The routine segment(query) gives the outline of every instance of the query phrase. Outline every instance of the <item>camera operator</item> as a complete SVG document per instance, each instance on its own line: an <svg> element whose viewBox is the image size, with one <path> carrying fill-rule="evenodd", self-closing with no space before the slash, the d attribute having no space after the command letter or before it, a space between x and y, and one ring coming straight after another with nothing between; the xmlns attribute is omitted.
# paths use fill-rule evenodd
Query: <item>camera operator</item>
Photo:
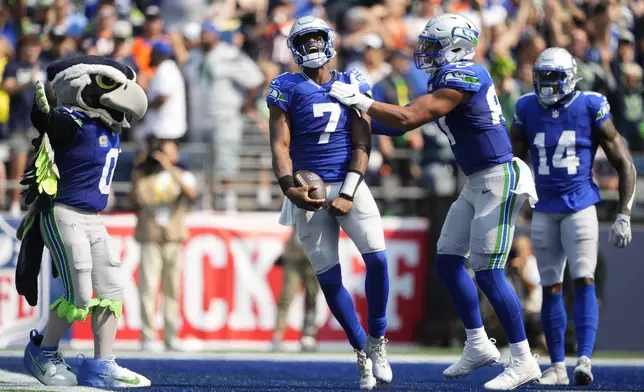
<svg viewBox="0 0 644 392"><path fill-rule="evenodd" d="M182 244L189 234L184 219L190 204L197 198L196 180L193 174L181 168L178 164L178 149L175 140L149 139L148 153L141 156L133 172L133 183L130 198L139 216L135 230L135 239L141 244L140 273L139 277L142 321L142 349L148 351L160 348L156 343L157 334L154 324L156 312L155 306L159 285L163 288L164 340L166 349L179 350L177 340L179 313L179 293L182 264Z"/></svg>

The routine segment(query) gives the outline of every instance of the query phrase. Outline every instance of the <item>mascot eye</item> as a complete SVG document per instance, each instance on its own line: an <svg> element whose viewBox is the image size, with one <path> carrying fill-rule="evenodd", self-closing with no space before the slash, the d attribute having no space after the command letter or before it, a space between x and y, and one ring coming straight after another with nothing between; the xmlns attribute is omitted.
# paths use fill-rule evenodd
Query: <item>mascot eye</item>
<svg viewBox="0 0 644 392"><path fill-rule="evenodd" d="M117 86L118 83L111 78L108 77L103 75L97 75L96 79L97 83L101 88L106 89L112 89Z"/></svg>

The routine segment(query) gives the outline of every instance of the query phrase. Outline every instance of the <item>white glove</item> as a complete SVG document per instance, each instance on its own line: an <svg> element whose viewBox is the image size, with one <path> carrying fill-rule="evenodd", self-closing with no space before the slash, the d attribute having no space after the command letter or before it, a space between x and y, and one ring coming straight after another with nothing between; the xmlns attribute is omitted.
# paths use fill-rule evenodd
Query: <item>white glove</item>
<svg viewBox="0 0 644 392"><path fill-rule="evenodd" d="M337 99L343 104L347 106L356 108L363 112L367 112L374 101L373 99L369 98L360 92L358 85L345 83L337 81L332 85L329 95Z"/></svg>
<svg viewBox="0 0 644 392"><path fill-rule="evenodd" d="M625 247L631 242L632 236L630 224L630 216L622 214L618 214L615 221L610 229L609 236L609 242L615 246L621 248Z"/></svg>
<svg viewBox="0 0 644 392"><path fill-rule="evenodd" d="M50 111L50 106L48 102L44 84L40 81L36 81L36 90L35 101L38 108L42 113L48 114Z"/></svg>

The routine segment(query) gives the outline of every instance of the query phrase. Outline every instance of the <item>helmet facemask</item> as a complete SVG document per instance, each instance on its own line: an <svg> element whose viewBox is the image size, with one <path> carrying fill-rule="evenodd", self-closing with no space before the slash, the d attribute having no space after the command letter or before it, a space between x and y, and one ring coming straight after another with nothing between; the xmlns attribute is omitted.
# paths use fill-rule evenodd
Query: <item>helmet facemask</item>
<svg viewBox="0 0 644 392"><path fill-rule="evenodd" d="M533 82L536 94L540 102L545 105L552 105L558 102L563 98L573 92L579 79L575 78L575 73L573 69L569 69L546 67L535 67L533 71Z"/></svg>
<svg viewBox="0 0 644 392"><path fill-rule="evenodd" d="M332 30L317 29L303 30L293 37L289 37L288 45L292 52L296 64L308 68L319 68L328 62L335 54L333 43L335 36Z"/></svg>

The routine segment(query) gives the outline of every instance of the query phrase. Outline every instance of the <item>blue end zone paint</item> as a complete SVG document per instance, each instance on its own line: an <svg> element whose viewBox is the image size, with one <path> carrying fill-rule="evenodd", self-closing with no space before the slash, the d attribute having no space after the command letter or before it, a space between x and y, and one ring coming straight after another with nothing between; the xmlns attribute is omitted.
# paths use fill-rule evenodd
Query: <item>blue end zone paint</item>
<svg viewBox="0 0 644 392"><path fill-rule="evenodd" d="M152 381L153 386L139 391L180 392L227 391L297 392L320 391L329 392L358 390L358 367L352 363L324 362L287 362L232 360L179 360L157 359L132 359L124 358L119 360L119 364L145 375ZM463 379L448 381L442 378L442 370L447 366L442 364L395 363L391 365L394 373L394 379L388 391L423 392L438 392L451 391L466 392L483 391L483 384L504 370L500 365L482 369ZM644 368L628 366L593 366L596 383L588 387L544 387L532 385L521 388L520 391L561 391L565 390L580 391L644 391ZM0 369L16 372L25 372L21 358L0 358ZM76 365L75 358L69 356L68 360L72 367ZM572 380L572 367L568 368Z"/></svg>

